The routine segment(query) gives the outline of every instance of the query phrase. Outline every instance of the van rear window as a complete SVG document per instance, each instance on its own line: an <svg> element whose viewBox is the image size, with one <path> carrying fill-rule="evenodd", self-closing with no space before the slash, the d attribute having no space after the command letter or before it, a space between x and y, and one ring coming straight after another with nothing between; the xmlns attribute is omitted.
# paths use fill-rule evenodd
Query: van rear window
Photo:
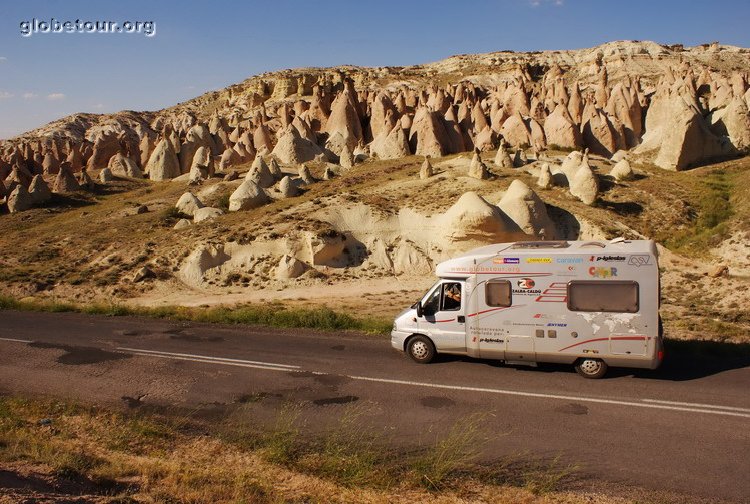
<svg viewBox="0 0 750 504"><path fill-rule="evenodd" d="M567 285L568 309L572 311L597 312L611 312L634 313L639 311L639 287L637 282L629 281L570 281Z"/></svg>
<svg viewBox="0 0 750 504"><path fill-rule="evenodd" d="M511 283L506 280L487 280L485 288L485 299L487 306L494 307L508 307L512 305L512 294Z"/></svg>

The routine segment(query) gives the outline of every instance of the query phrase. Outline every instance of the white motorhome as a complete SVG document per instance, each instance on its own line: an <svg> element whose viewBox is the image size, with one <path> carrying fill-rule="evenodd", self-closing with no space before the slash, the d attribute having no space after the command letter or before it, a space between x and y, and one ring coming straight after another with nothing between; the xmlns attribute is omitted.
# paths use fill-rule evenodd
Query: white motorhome
<svg viewBox="0 0 750 504"><path fill-rule="evenodd" d="M396 318L391 336L392 347L407 353L416 362L429 363L438 352L535 365L539 362L570 364L585 378L601 378L610 366L656 369L663 359L663 342L658 308L660 293L657 249L653 241L616 239L611 241L556 241L518 242L485 246L439 264L436 270L439 280L419 301Z"/></svg>

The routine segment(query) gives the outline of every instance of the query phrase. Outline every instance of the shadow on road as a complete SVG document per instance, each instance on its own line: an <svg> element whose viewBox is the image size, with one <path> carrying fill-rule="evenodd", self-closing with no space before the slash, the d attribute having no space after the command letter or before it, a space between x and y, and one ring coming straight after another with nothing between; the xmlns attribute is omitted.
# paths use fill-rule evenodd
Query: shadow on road
<svg viewBox="0 0 750 504"><path fill-rule="evenodd" d="M732 343L708 341L695 341L665 340L665 360L661 367L655 370L627 368L611 368L604 379L630 376L641 379L680 381L687 381L703 378L728 371L750 367L750 343ZM473 362L492 367L506 367L524 371L542 373L575 373L573 366L547 363L541 363L536 367L517 365L503 365L501 361L476 359L469 357L441 354L436 357L436 363L444 363L460 361Z"/></svg>

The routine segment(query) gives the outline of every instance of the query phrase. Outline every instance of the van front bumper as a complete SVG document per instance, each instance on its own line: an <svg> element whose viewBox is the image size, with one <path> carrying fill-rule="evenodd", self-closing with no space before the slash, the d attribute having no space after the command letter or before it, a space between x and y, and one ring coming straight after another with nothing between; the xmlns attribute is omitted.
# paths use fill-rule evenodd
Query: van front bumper
<svg viewBox="0 0 750 504"><path fill-rule="evenodd" d="M397 330L393 330L391 333L391 344L393 348L403 352L404 350L404 344L406 340L411 333Z"/></svg>

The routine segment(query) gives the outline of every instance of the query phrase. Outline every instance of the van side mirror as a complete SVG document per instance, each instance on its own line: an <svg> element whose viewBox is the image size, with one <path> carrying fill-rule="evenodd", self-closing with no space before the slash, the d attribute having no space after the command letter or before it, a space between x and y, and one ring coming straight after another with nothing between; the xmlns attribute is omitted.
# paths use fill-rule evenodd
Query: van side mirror
<svg viewBox="0 0 750 504"><path fill-rule="evenodd" d="M417 316L421 318L424 314L423 307L421 301L418 301L416 304L416 312Z"/></svg>

